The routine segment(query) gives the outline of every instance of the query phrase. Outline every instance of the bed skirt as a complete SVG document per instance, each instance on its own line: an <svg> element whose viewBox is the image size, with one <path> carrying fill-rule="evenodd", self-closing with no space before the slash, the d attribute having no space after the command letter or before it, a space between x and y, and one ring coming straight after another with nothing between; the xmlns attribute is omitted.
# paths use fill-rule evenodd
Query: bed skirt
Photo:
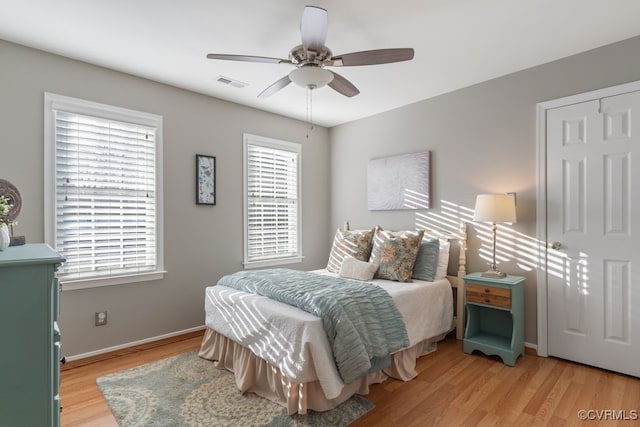
<svg viewBox="0 0 640 427"><path fill-rule="evenodd" d="M415 370L416 358L435 351L437 342L444 336L422 342L412 347L393 354L391 366L370 374L344 386L341 394L332 400L326 398L318 381L299 384L284 376L278 368L258 357L249 349L207 327L198 355L202 358L213 361L218 369L226 369L234 373L236 385L241 392L253 392L287 408L289 414L306 414L308 410L320 412L332 409L345 401L355 394L365 395L369 393L369 385L383 382L389 377L407 381L418 375Z"/></svg>

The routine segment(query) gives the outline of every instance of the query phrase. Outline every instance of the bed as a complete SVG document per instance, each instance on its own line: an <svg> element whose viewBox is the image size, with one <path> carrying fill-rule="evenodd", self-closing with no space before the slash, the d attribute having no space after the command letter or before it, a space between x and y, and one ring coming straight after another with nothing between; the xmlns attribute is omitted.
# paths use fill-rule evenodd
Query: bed
<svg viewBox="0 0 640 427"><path fill-rule="evenodd" d="M206 328L199 355L214 362L216 367L234 372L237 387L242 392L250 391L286 407L289 413L305 414L308 410L325 411L334 408L354 394L366 395L371 384L379 383L390 377L405 381L412 380L417 374L415 367L417 358L435 350L437 341L455 328L458 339L462 337L462 316L453 313L462 313L462 289L452 293L452 289L462 286L465 269L466 232L463 224L456 233L429 232L442 240L457 245L457 257L451 255L448 270L455 274L431 281L413 279L410 283L377 278L367 281L367 285L382 289L390 296L404 321L408 343L391 354L386 366L381 369L370 367L366 374L353 380L343 381L344 372L339 369L321 319L314 314L265 296L221 285L206 288L205 306ZM306 273L323 280L341 280L341 274L324 269Z"/></svg>

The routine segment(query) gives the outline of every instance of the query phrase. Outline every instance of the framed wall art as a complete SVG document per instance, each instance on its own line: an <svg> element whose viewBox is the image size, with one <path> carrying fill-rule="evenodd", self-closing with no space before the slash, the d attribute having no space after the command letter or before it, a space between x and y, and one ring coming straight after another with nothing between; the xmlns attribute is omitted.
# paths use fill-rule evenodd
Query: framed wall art
<svg viewBox="0 0 640 427"><path fill-rule="evenodd" d="M368 176L368 210L399 210L428 209L430 205L430 151L421 152L369 160L367 172Z"/></svg>
<svg viewBox="0 0 640 427"><path fill-rule="evenodd" d="M216 157L206 155L196 154L196 204L201 205L216 205L216 181L215 177L216 161Z"/></svg>

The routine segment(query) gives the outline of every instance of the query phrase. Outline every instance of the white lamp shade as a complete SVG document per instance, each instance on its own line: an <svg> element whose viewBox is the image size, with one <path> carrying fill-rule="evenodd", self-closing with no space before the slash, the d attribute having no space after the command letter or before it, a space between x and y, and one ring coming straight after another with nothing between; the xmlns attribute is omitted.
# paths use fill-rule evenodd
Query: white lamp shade
<svg viewBox="0 0 640 427"><path fill-rule="evenodd" d="M324 86L332 81L334 77L333 73L331 71L315 66L303 66L305 67L298 68L290 72L289 75L290 80L296 84L304 88L316 89Z"/></svg>
<svg viewBox="0 0 640 427"><path fill-rule="evenodd" d="M509 194L483 194L477 196L473 221L499 223L507 222L512 223L516 222L516 218L515 199L513 195Z"/></svg>

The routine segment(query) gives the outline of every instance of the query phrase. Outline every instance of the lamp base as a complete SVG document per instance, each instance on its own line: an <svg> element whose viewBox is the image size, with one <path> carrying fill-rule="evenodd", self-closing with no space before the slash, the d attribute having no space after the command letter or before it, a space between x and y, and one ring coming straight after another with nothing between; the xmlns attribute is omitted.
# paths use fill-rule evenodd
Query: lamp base
<svg viewBox="0 0 640 427"><path fill-rule="evenodd" d="M496 270L488 270L488 271L481 273L482 278L483 277L498 278L503 278L507 276L507 274L503 272Z"/></svg>

